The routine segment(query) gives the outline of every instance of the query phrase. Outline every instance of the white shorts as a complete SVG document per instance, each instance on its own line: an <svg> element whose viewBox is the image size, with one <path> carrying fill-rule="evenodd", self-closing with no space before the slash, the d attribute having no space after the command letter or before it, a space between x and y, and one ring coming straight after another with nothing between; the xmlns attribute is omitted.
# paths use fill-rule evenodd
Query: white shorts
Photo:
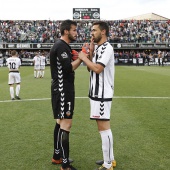
<svg viewBox="0 0 170 170"><path fill-rule="evenodd" d="M40 65L34 65L34 70L40 70Z"/></svg>
<svg viewBox="0 0 170 170"><path fill-rule="evenodd" d="M45 69L45 65L41 65L40 68L40 70L44 70Z"/></svg>
<svg viewBox="0 0 170 170"><path fill-rule="evenodd" d="M110 120L110 113L111 109L112 101L103 101L105 102L99 101L95 101L91 99L90 100L90 108L91 106L90 113L90 119L97 119L106 120Z"/></svg>
<svg viewBox="0 0 170 170"><path fill-rule="evenodd" d="M17 83L16 84L21 82L21 80L20 73L18 72L10 72L8 75L8 82L9 86L11 84Z"/></svg>

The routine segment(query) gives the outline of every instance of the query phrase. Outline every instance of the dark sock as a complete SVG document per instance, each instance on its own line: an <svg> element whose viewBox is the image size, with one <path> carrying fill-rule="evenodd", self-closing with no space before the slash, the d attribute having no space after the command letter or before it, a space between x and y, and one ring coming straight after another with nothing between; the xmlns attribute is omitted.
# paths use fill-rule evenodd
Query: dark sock
<svg viewBox="0 0 170 170"><path fill-rule="evenodd" d="M69 159L68 161L69 155L69 132L62 129L60 129L60 133L61 137L60 140L61 138L61 147L62 161L62 166L63 168L67 168L69 165Z"/></svg>
<svg viewBox="0 0 170 170"><path fill-rule="evenodd" d="M60 149L60 124L56 123L54 130L54 148L53 159L58 160L61 158Z"/></svg>

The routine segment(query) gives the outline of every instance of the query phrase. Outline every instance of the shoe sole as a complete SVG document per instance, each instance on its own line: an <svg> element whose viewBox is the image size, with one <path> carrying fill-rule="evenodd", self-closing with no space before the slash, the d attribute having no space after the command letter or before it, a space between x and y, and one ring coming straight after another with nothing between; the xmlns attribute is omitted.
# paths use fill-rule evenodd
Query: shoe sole
<svg viewBox="0 0 170 170"><path fill-rule="evenodd" d="M16 100L21 100L21 98L19 97L15 97Z"/></svg>
<svg viewBox="0 0 170 170"><path fill-rule="evenodd" d="M97 161L96 162L97 165L101 165L105 162L103 160L99 160ZM116 162L115 161L113 162L112 163L113 168L117 167L116 166Z"/></svg>
<svg viewBox="0 0 170 170"><path fill-rule="evenodd" d="M57 165L62 163L62 161L57 161L59 160L55 161L52 161L52 164ZM72 163L74 161L71 159L69 159L69 163Z"/></svg>

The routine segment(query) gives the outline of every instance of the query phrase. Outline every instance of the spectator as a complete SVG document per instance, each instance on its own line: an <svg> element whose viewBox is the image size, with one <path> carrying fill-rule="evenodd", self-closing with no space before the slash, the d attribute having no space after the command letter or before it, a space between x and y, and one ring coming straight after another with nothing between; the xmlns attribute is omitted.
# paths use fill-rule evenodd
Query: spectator
<svg viewBox="0 0 170 170"><path fill-rule="evenodd" d="M170 22L168 21L141 20L114 20L112 21L107 21L110 29L110 42L115 43L170 43ZM34 43L54 43L57 39L61 37L59 29L61 21L46 21L48 20L26 21L23 20L17 21L0 20L0 42L5 43L25 43L29 42ZM77 21L78 26L77 30L78 34L78 42L89 41L90 37L91 26L94 21Z"/></svg>

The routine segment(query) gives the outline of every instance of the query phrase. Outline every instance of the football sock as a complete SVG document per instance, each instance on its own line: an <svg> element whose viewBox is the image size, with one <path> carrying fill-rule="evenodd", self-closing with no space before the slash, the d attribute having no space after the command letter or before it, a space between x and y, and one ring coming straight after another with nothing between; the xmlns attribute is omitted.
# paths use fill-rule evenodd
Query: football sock
<svg viewBox="0 0 170 170"><path fill-rule="evenodd" d="M44 77L44 71L42 71L41 74L42 77Z"/></svg>
<svg viewBox="0 0 170 170"><path fill-rule="evenodd" d="M60 124L56 123L54 130L54 148L53 159L58 160L61 158L60 151L60 137L59 139L60 135Z"/></svg>
<svg viewBox="0 0 170 170"><path fill-rule="evenodd" d="M66 131L62 129L60 129L60 131L61 139L60 137L61 143L61 148L62 162L62 168L67 168L69 164L69 159L68 161L69 155L69 131Z"/></svg>
<svg viewBox="0 0 170 170"><path fill-rule="evenodd" d="M114 159L113 150L113 138L111 129L107 129L109 130L100 131L101 138L102 142L102 148L104 163L104 167L109 168L110 168L112 164L111 164Z"/></svg>
<svg viewBox="0 0 170 170"><path fill-rule="evenodd" d="M11 86L10 89L10 93L11 99L14 98L14 87Z"/></svg>
<svg viewBox="0 0 170 170"><path fill-rule="evenodd" d="M20 88L20 84L17 84L16 87L16 96L19 96Z"/></svg>
<svg viewBox="0 0 170 170"><path fill-rule="evenodd" d="M34 71L34 77L36 77L36 73L38 72Z"/></svg>
<svg viewBox="0 0 170 170"><path fill-rule="evenodd" d="M37 79L40 75L40 71L37 71Z"/></svg>

